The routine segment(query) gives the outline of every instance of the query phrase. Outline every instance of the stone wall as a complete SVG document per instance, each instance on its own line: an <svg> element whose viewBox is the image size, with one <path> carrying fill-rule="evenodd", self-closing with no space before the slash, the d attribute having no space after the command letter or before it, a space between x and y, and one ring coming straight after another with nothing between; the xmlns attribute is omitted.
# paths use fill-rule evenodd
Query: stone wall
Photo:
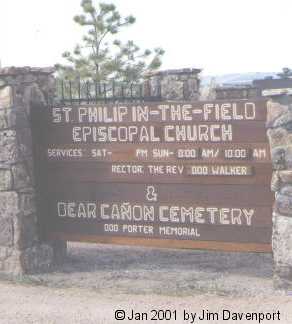
<svg viewBox="0 0 292 324"><path fill-rule="evenodd" d="M65 253L65 243L53 244L42 242L38 234L39 218L37 207L34 171L34 163L38 163L33 158L33 147L31 123L31 108L34 103L44 108L54 88L54 79L51 75L54 70L48 69L16 68L0 69L0 199L0 274L17 275L39 271L48 271L59 253Z"/></svg>
<svg viewBox="0 0 292 324"><path fill-rule="evenodd" d="M273 235L272 239L274 259L274 283L277 288L292 288L292 105L281 105L280 103L270 102L268 106L267 131L270 143L273 168L272 189L275 193L275 201L273 217Z"/></svg>
<svg viewBox="0 0 292 324"><path fill-rule="evenodd" d="M153 73L147 75L144 84L144 95L147 97L161 97L162 100L176 100L180 101L187 100L198 100L199 98L200 79L199 78L200 69L178 69L174 70L169 70L161 71Z"/></svg>

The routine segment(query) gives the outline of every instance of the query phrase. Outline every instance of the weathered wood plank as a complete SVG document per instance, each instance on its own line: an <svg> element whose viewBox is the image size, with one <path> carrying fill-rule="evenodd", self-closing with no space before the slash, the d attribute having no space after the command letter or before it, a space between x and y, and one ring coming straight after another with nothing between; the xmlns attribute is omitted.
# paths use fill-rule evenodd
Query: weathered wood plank
<svg viewBox="0 0 292 324"><path fill-rule="evenodd" d="M145 124L153 122L163 122L184 121L188 120L194 122L203 122L207 121L211 122L237 120L249 120L266 121L266 106L267 100L262 98L250 100L223 100L211 101L189 102L149 102L133 104L128 103L114 104L101 104L83 105L79 107L74 106L70 107L55 107L51 110L47 110L47 122L57 124L95 123L126 122L141 123Z"/></svg>
<svg viewBox="0 0 292 324"><path fill-rule="evenodd" d="M119 124L85 124L71 125L67 124L63 125L53 125L44 131L46 134L48 146L57 143L61 145L73 143L78 144L99 144L119 142L121 144L129 143L136 144L152 143L154 145L161 143L191 143L195 144L214 143L267 143L267 138L265 124L260 121L233 121L227 123L217 122L219 123L206 122L198 124L188 122L174 123L152 123L151 125Z"/></svg>
<svg viewBox="0 0 292 324"><path fill-rule="evenodd" d="M137 246L154 247L163 248L186 249L213 250L227 251L234 252L247 252L268 253L272 253L272 248L271 244L247 243L222 242L210 241L196 241L182 240L158 239L140 238L118 237L111 237L91 235L87 235L71 234L59 232L52 232L47 235L47 239L61 239L67 241L92 242L92 243L111 244Z"/></svg>
<svg viewBox="0 0 292 324"><path fill-rule="evenodd" d="M155 184L154 188L157 195L157 201L160 203L167 203L171 202L178 205L187 204L207 204L215 206L264 206L272 207L274 196L267 185L230 185L182 184L170 185L168 184ZM147 202L146 198L148 186L152 186L152 183L146 184L112 183L103 183L97 184L93 182L83 183L75 183L50 182L48 186L48 197L61 197L66 200L75 201L81 200L86 201L108 201L123 202L130 201L143 203Z"/></svg>
<svg viewBox="0 0 292 324"><path fill-rule="evenodd" d="M175 239L210 241L218 241L246 243L270 243L272 228L270 227L254 227L250 226L214 225L196 224L192 225L178 224L148 223L148 224L128 222L118 223L113 220L109 221L97 222L97 223L93 220L87 220L67 218L53 218L50 228L51 231L59 231L71 234L116 236L139 237L167 239ZM110 230L111 226L115 230Z"/></svg>
<svg viewBox="0 0 292 324"><path fill-rule="evenodd" d="M134 201L120 202L112 201L108 200L104 201L100 200L68 200L61 196L56 197L52 197L50 201L50 214L59 216L56 218L73 219L81 219L85 222L89 221L95 224L102 222L105 220L121 224L126 221L131 221L136 224L142 224L146 225L155 222L160 222L165 225L175 225L190 226L198 224L203 224L215 226L218 225L228 225L260 227L272 227L272 221L269 216L272 211L272 207L248 206L227 205L200 204L195 202L182 204L170 202L164 203L143 203Z"/></svg>
<svg viewBox="0 0 292 324"><path fill-rule="evenodd" d="M76 162L69 162L61 166L58 162L51 162L48 171L50 181L59 182L74 181L75 183L80 182L113 182L117 183L121 182L134 183L154 183L152 184L163 183L176 184L181 183L214 184L269 184L272 172L272 168L270 164L238 163L212 164L206 164L197 162L179 163L175 164L161 163L118 163Z"/></svg>
<svg viewBox="0 0 292 324"><path fill-rule="evenodd" d="M152 144L125 144L121 147L121 143L106 143L104 144L67 144L63 145L49 144L46 152L48 160L61 162L78 161L87 162L91 161L102 162L154 162L183 163L193 161L193 162L214 163L224 163L238 161L262 163L270 163L270 152L268 143L250 143L226 144L222 143L216 144L212 144L208 143L199 145L190 143L183 143L155 144L155 146Z"/></svg>

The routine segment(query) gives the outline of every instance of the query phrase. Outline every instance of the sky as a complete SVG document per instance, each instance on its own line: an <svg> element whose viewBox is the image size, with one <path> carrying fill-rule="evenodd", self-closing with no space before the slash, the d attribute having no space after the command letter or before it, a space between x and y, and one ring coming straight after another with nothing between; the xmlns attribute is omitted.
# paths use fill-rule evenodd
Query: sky
<svg viewBox="0 0 292 324"><path fill-rule="evenodd" d="M150 48L161 47L166 51L161 69L190 68L202 68L205 75L215 75L231 73L260 72L278 72L285 66L292 67L291 15L292 11L292 0L113 0L122 15L133 14L137 20L135 24L122 32L120 37L124 40L132 39L142 48ZM81 13L80 0L0 0L0 59L3 66L52 66L56 63L62 62L61 54L65 51L73 49L75 45L82 37L82 27L78 26L72 19L74 15Z"/></svg>

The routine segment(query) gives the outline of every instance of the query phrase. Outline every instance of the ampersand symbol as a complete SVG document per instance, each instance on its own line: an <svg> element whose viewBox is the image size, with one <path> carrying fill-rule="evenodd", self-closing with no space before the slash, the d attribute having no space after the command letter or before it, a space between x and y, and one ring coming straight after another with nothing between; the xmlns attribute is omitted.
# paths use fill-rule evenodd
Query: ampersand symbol
<svg viewBox="0 0 292 324"><path fill-rule="evenodd" d="M155 191L155 187L153 186L147 186L146 191L146 199L149 201L157 201L158 195Z"/></svg>

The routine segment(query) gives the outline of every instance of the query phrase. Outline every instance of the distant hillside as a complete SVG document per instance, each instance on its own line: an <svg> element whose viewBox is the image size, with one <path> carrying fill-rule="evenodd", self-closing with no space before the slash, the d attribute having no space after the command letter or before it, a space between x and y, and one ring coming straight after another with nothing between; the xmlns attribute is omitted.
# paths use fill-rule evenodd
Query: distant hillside
<svg viewBox="0 0 292 324"><path fill-rule="evenodd" d="M202 84L203 86L209 84L212 78L215 78L216 84L220 85L225 84L231 84L229 85L236 84L248 84L252 83L253 80L258 79L263 79L266 77L271 76L276 77L276 72L250 72L248 73L238 73L221 75L213 76L202 76Z"/></svg>

